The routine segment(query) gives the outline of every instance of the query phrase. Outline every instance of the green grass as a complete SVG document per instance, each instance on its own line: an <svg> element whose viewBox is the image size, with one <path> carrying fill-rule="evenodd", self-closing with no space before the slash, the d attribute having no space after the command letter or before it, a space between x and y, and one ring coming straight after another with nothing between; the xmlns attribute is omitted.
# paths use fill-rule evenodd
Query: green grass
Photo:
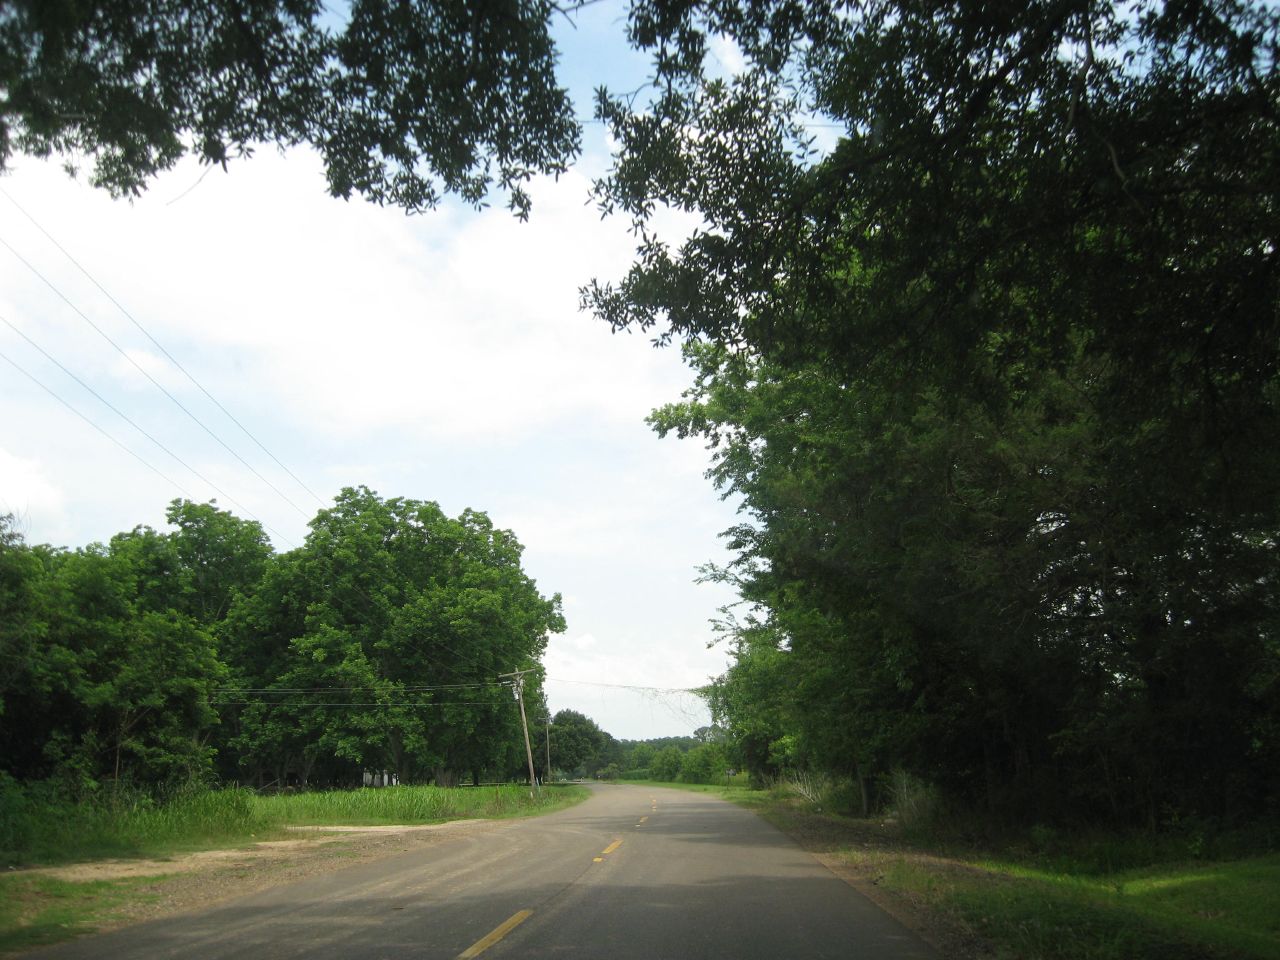
<svg viewBox="0 0 1280 960"><path fill-rule="evenodd" d="M18 785L8 784L0 804L0 863L7 865L29 865L130 856L158 856L180 851L215 846L227 840L238 841L268 833L276 826L264 817L251 790L184 791L161 803L142 793L121 791L89 802L73 802L37 788L29 791Z"/></svg>
<svg viewBox="0 0 1280 960"><path fill-rule="evenodd" d="M1019 863L951 861L940 863L900 856L886 862L881 882L891 890L913 895L996 945L996 956L1034 960L1115 960L1215 958L1280 958L1280 855L1247 860L1160 865L1103 876L1043 872Z"/></svg>
<svg viewBox="0 0 1280 960"><path fill-rule="evenodd" d="M142 794L123 794L93 803L77 804L43 795L24 796L15 785L8 785L0 801L0 865L51 864L116 857L158 857L186 851L234 845L281 836L289 825L362 825L435 823L455 819L508 817L550 811L579 801L587 795L585 788L569 786L546 788L537 799L531 798L528 788L511 785L464 788L412 786L260 796L245 788L188 791L159 803Z"/></svg>
<svg viewBox="0 0 1280 960"><path fill-rule="evenodd" d="M143 896L138 888L154 882L154 878L132 878L120 880L89 882L67 882L45 877L12 874L0 876L0 953L6 954L59 942L85 933L114 918L121 907Z"/></svg>
<svg viewBox="0 0 1280 960"><path fill-rule="evenodd" d="M493 819L555 810L586 798L588 791L579 785L546 786L537 799L530 799L528 786L502 785L470 788L395 787L372 790L299 793L255 797L256 804L264 819L282 825L375 825L442 822L457 819Z"/></svg>

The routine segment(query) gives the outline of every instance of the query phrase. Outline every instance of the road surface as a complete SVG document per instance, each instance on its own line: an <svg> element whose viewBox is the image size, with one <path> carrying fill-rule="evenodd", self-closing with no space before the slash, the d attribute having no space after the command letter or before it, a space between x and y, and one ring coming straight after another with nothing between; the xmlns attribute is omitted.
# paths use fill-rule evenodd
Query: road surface
<svg viewBox="0 0 1280 960"><path fill-rule="evenodd" d="M806 960L936 960L937 954L767 823L746 810L705 794L639 786L597 786L586 803L544 817L496 822L429 847L268 890L219 905L64 944L32 955L50 960L181 958L185 960L259 960L264 957L357 960L500 960L521 957L609 960Z"/></svg>

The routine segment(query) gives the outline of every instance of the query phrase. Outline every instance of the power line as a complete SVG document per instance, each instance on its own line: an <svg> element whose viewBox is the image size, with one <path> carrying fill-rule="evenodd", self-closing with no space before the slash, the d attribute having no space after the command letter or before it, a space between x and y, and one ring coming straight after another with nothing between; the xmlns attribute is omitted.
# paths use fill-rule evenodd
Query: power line
<svg viewBox="0 0 1280 960"><path fill-rule="evenodd" d="M377 686L366 685L362 686L344 686L297 688L284 688L280 687L262 688L237 687L215 689L211 695L219 696L225 694L302 693L327 693L365 691L377 691ZM429 685L409 685L393 687L393 693L423 692L444 690L504 687L508 684L495 681Z"/></svg>
<svg viewBox="0 0 1280 960"><path fill-rule="evenodd" d="M471 706L502 706L502 701L406 701L384 702L317 702L246 700L210 701L209 706L247 706L260 705L277 708L353 707L381 708L396 707L421 708L437 708Z"/></svg>
<svg viewBox="0 0 1280 960"><path fill-rule="evenodd" d="M305 519L309 516L297 504L226 443L150 374L113 339L95 323L54 284L23 256L4 238L0 236L0 243L31 272L47 286L65 303L175 405L212 438Z"/></svg>
<svg viewBox="0 0 1280 960"><path fill-rule="evenodd" d="M0 186L0 193L15 207L149 340L159 351L260 449L304 490L323 506L325 502L313 491L260 441L169 352L76 258L59 243L57 239L6 191Z"/></svg>
<svg viewBox="0 0 1280 960"><path fill-rule="evenodd" d="M658 693L672 693L699 694L703 687L680 688L619 684L615 683L555 678L547 676L545 682L551 682L575 684Z"/></svg>
<svg viewBox="0 0 1280 960"><path fill-rule="evenodd" d="M79 417L109 440L186 496L190 497L182 486L109 433L102 427L93 421L33 375L1 351L0 357L63 405L71 412Z"/></svg>
<svg viewBox="0 0 1280 960"><path fill-rule="evenodd" d="M92 387L58 360L23 331L0 314L0 320L61 370L165 453L229 502L237 507L247 515L261 524L286 543L292 543L277 531L268 526L245 507L190 465L100 394Z"/></svg>

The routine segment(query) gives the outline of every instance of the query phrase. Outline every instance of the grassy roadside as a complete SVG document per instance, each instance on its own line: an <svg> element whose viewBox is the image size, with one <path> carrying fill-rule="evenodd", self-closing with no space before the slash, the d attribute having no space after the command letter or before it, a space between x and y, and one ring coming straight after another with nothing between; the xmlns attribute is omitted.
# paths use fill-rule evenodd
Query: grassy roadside
<svg viewBox="0 0 1280 960"><path fill-rule="evenodd" d="M892 823L833 816L775 791L752 791L745 788L660 784L714 793L757 810L855 885L937 943L947 957L1048 960L1280 960L1280 853L1228 859L1162 858L1111 869L1097 852L1104 839L1055 837L1055 849L1035 851L1033 842L981 846L907 840ZM1136 855L1122 850L1115 860L1134 860ZM1125 838L1114 838L1112 848L1123 848Z"/></svg>
<svg viewBox="0 0 1280 960"><path fill-rule="evenodd" d="M0 809L0 867L42 865L120 857L164 857L175 853L234 846L283 836L287 827L301 825L360 825L437 823L458 819L489 819L549 812L586 798L586 789L569 785L550 787L534 798L527 787L504 785L473 788L445 788L422 786L259 795L245 788L183 792L161 803L141 794L128 794L87 805L8 792Z"/></svg>
<svg viewBox="0 0 1280 960"><path fill-rule="evenodd" d="M0 875L0 956L69 939L115 923L143 901L160 898L164 879L154 876L86 881L65 880L14 868L15 862L25 866L60 864L115 858L168 859L186 852L241 847L287 835L287 826L423 824L462 819L491 819L547 813L582 801L589 793L581 786L559 785L545 789L536 801L527 788L512 786L470 788L396 787L373 790L324 792L258 796L247 790L210 791L179 796L162 805L136 798L128 804L75 807L31 804L21 813L28 818L25 828L15 822L13 803L3 809L9 821L0 825L0 835L11 841L3 852L8 871ZM27 840L24 847L15 851L14 838Z"/></svg>
<svg viewBox="0 0 1280 960"><path fill-rule="evenodd" d="M0 875L0 956L52 944L88 933L119 918L121 909L138 897L154 898L155 894L145 891L155 878L141 877L104 881L70 882L42 876Z"/></svg>

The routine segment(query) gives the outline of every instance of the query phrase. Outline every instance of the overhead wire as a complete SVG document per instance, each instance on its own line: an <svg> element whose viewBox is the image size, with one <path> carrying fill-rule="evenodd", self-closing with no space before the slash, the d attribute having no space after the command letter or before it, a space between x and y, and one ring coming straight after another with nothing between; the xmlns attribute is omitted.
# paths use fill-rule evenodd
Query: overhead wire
<svg viewBox="0 0 1280 960"><path fill-rule="evenodd" d="M0 320L64 373L175 461L208 486L231 504L262 525L286 543L291 543L288 539L255 516L249 509L229 495L203 474L180 457L107 399L22 330L1 314ZM180 491L182 486L175 484Z"/></svg>
<svg viewBox="0 0 1280 960"><path fill-rule="evenodd" d="M156 467L73 406L66 400L7 355L0 351L0 357L63 405L71 412L79 417L113 443L186 496L190 496L179 483L166 475Z"/></svg>
<svg viewBox="0 0 1280 960"><path fill-rule="evenodd" d="M245 700L241 701L212 701L208 704L213 707L226 706L251 706L260 704L275 708L356 707L385 708L391 707L432 708L467 706L497 706L502 705L493 701L413 701L391 702L314 702L284 701Z"/></svg>
<svg viewBox="0 0 1280 960"><path fill-rule="evenodd" d="M356 686L339 686L296 688L273 687L265 688L242 687L218 688L213 691L214 696L224 693L233 694L288 693L327 693L378 690L372 685L358 685ZM469 683L422 685L407 685L394 688L394 692L400 693L463 689L490 688L508 685L494 681Z"/></svg>
<svg viewBox="0 0 1280 960"><path fill-rule="evenodd" d="M305 518L309 515L289 497L233 449L154 377L54 284L4 238L0 236L0 244L4 247L84 321L189 418L296 511Z"/></svg>
<svg viewBox="0 0 1280 960"><path fill-rule="evenodd" d="M681 688L623 684L596 681L574 680L547 676L545 682L577 684L601 687L659 693L675 693L698 694L704 687L687 687Z"/></svg>
<svg viewBox="0 0 1280 960"><path fill-rule="evenodd" d="M317 502L324 506L326 502L321 498L251 432L175 357L78 261L40 222L1 186L0 193L36 227L122 314L195 386L265 454Z"/></svg>

